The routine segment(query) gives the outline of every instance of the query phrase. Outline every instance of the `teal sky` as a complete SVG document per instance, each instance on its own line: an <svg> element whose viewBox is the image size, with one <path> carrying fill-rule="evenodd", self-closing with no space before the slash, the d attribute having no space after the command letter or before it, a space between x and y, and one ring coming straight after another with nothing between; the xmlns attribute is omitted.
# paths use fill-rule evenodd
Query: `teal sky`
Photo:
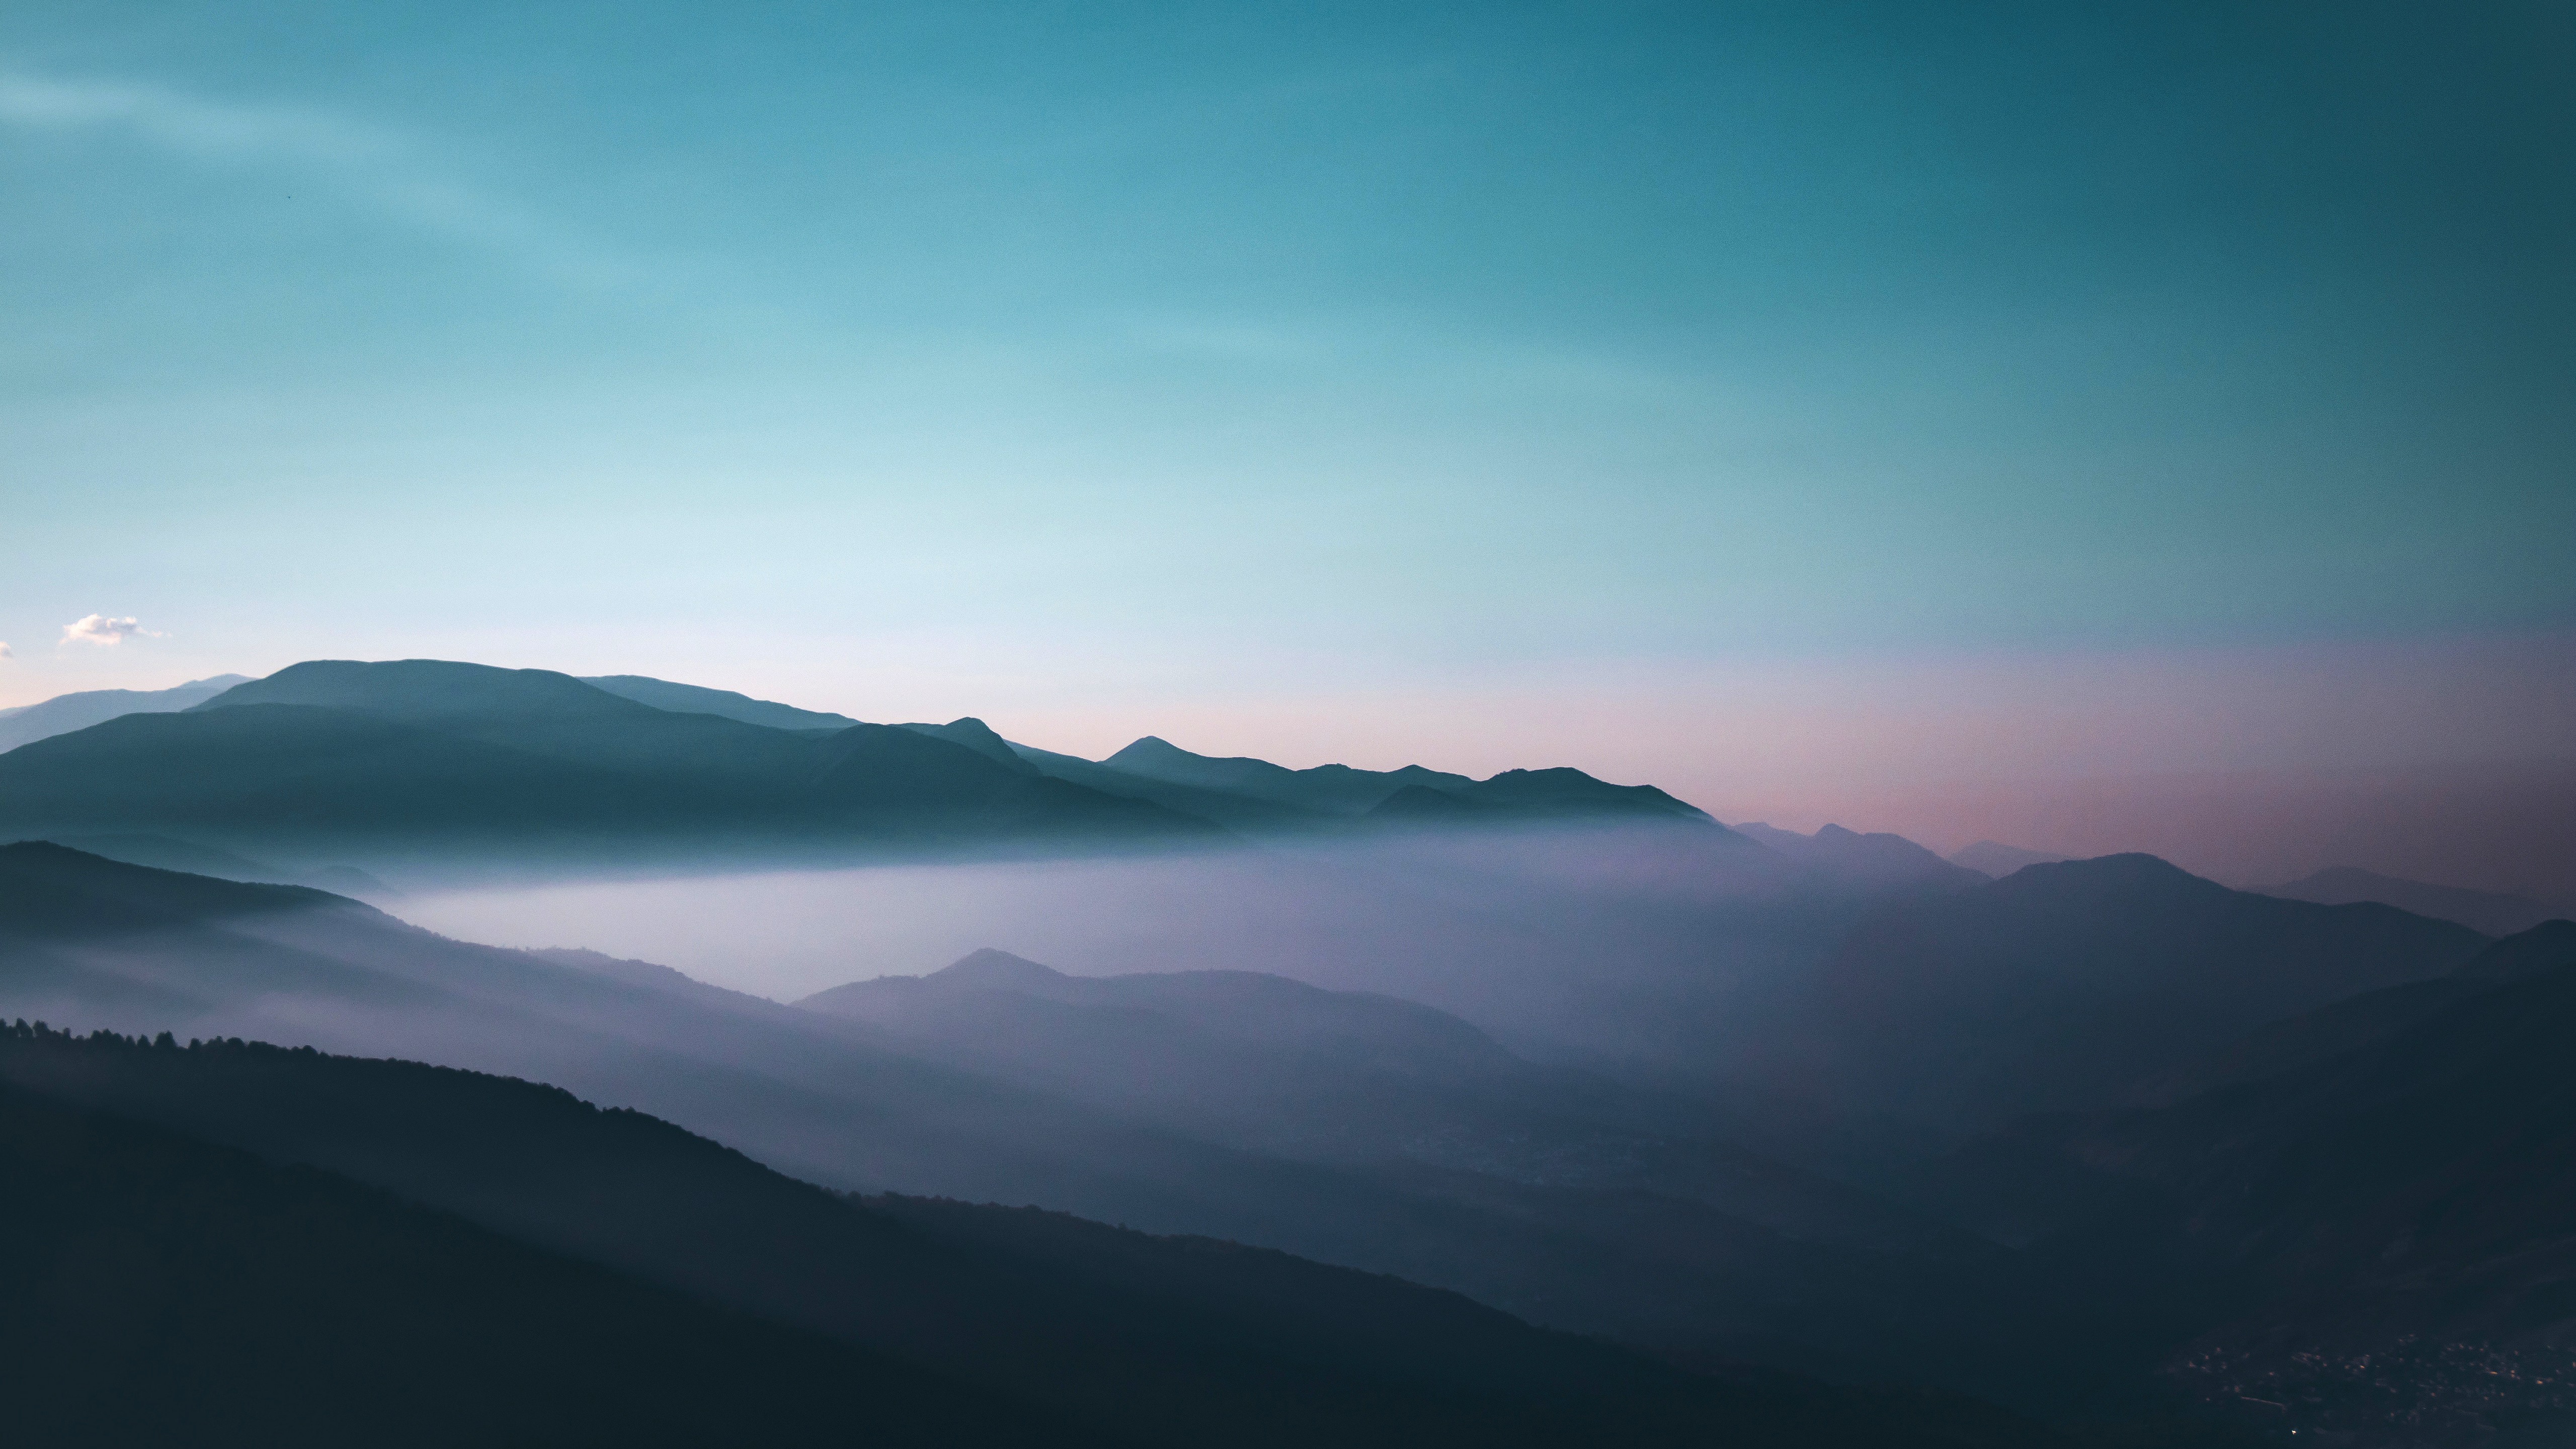
<svg viewBox="0 0 2576 1449"><path fill-rule="evenodd" d="M2576 630L2576 22L2561 4L1005 5L17 4L0 22L0 703L332 656L428 655L691 678L880 718L979 712L1111 743L1169 718L1208 720L1207 747L1362 751L1349 737L1266 724L1374 699L1373 740L1408 758L1473 734L1498 768L1539 745L1492 732L1496 698L1670 696L1753 677L2043 661L2462 649L2544 659ZM91 613L161 636L57 643ZM1679 751L1693 716L1673 705L1649 733Z"/></svg>

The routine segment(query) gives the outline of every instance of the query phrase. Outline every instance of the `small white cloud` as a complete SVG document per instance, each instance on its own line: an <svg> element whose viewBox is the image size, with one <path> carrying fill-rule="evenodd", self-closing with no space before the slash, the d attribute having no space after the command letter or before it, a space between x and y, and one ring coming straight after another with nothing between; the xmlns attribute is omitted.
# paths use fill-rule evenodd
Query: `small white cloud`
<svg viewBox="0 0 2576 1449"><path fill-rule="evenodd" d="M8 644L4 641L0 641L0 659L5 659L13 657L13 652Z"/></svg>
<svg viewBox="0 0 2576 1449"><path fill-rule="evenodd" d="M78 642L104 647L114 647L129 637L137 636L151 638L164 637L156 632L142 629L135 617L114 618L100 614L92 614L66 626L58 647Z"/></svg>

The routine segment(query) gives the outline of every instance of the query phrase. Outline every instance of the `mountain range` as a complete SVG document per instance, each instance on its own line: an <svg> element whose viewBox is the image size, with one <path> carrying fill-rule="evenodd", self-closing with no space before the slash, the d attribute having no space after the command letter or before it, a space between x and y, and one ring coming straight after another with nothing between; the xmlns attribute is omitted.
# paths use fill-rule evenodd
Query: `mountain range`
<svg viewBox="0 0 2576 1449"><path fill-rule="evenodd" d="M1549 1074L1508 1057L1465 1024L1422 1008L1255 978L1144 984L1149 997L1198 999L1197 1016L1129 1031L1134 1003L1106 1013L1106 1034L1068 1037L1048 1062L959 1050L933 1033L762 1001L642 963L471 946L418 930L357 903L298 887L245 885L118 864L48 844L0 846L0 1015L99 1029L273 1041L425 1060L555 1083L596 1102L648 1111L826 1187L1044 1205L1104 1221L1253 1242L1458 1290L1553 1325L1786 1364L1881 1362L1940 1350L1868 1308L1893 1288L1950 1292L1979 1255L1973 1243L1895 1207L1706 1139L1683 1109L1593 1083L1549 1093ZM1264 1036L1274 1045L1260 1078L1284 1097L1239 1090L1226 1110L1177 1110L1218 1057ZM1398 1109L1441 1141L1327 1140L1317 1125L1339 1102ZM1139 1038L1161 1038L1151 1067L1204 1064L1144 1095L1118 1092L1110 1077ZM1277 1010L1282 996L1308 1003L1301 1027ZM1089 1083L1048 1079L1050 1064Z"/></svg>
<svg viewBox="0 0 2576 1449"><path fill-rule="evenodd" d="M2490 935L2509 935L2522 932L2565 913L2525 896L2437 885L2387 876L2353 867L2334 867L2282 885L2256 887L2259 894L2323 904L2380 903L2432 918L2454 921Z"/></svg>
<svg viewBox="0 0 2576 1449"><path fill-rule="evenodd" d="M1451 1295L1219 1241L1155 1238L1051 1214L910 1198L833 1196L642 1114L599 1110L555 1088L441 1068L247 1044L65 1035L23 1025L0 1035L0 1151L13 1160L12 1223L59 1247L42 1298L11 1297L0 1324L38 1362L63 1366L47 1409L88 1426L91 1442L140 1443L220 1406L219 1442L344 1442L667 1443L1573 1444L1578 1442L2040 1446L2057 1437L1971 1403L1923 1395L1895 1402L1783 1379L1694 1375L1603 1344L1541 1332ZM245 1318L284 1330L255 1347L239 1340ZM140 1404L115 1389L133 1379L150 1385ZM154 1257L187 1265L176 1279L148 1267Z"/></svg>
<svg viewBox="0 0 2576 1449"><path fill-rule="evenodd" d="M35 704L0 710L0 754L34 741L85 728L129 714L174 712L192 707L248 680L245 675L223 674L158 691L110 690L85 691L62 695Z"/></svg>
<svg viewBox="0 0 2576 1449"><path fill-rule="evenodd" d="M844 1442L1945 1444L2341 1442L2373 1449L2561 1443L2576 1429L2576 1202L2575 927L2520 901L2345 871L2239 892L2140 854L2060 861L1986 842L1948 861L1898 836L1721 825L1660 791L1552 769L1469 777L1207 758L1150 737L1096 762L1013 744L975 719L878 725L664 681L416 662L302 665L177 706L103 719L0 753L0 821L55 840L0 846L0 1022L0 1216L24 1249L0 1270L0 1373L37 1441ZM1125 922L1116 950L979 950L927 975L850 979L788 1004L595 950L490 948L417 929L375 867L414 860L839 861L967 851L1149 853L998 876Z"/></svg>
<svg viewBox="0 0 2576 1449"><path fill-rule="evenodd" d="M1296 772L1254 761L1211 761L1149 738L1098 764L1007 744L978 720L883 726L635 675L581 679L546 671L415 660L384 663L308 661L259 680L216 680L153 696L64 696L7 721L26 742L0 756L0 830L41 838L153 835L246 855L345 864L442 857L483 862L745 858L807 859L928 850L1165 847L1236 842L1241 832L1644 817L1717 829L1702 813L1648 786L1611 786L1573 769L1511 771L1480 781L1415 768L1381 774L1332 766Z"/></svg>
<svg viewBox="0 0 2576 1449"><path fill-rule="evenodd" d="M2132 1261L2166 1285L2161 1373L2228 1417L2329 1442L2557 1444L2576 1431L2576 1233L2565 1208L2576 1199L2576 1081L2566 1069L2565 1041L2576 1028L2576 923L2556 921L2494 944L2442 977L2350 998L2265 1028L2261 1050L2227 1053L2226 1070L2158 1105L2033 1119L1918 1170L1914 1199L2062 1263Z"/></svg>

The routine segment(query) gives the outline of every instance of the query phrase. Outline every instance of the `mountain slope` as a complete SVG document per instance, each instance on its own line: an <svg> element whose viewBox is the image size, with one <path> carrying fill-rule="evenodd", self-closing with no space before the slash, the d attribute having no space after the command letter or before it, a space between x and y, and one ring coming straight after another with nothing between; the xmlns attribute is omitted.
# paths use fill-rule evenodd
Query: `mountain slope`
<svg viewBox="0 0 2576 1449"><path fill-rule="evenodd" d="M2453 921L2489 935L2506 936L2525 931L2561 914L2537 901L2519 896L2428 884L2381 875L2352 867L2335 867L2283 885L2255 888L2258 894L2324 904L2380 903L2431 918Z"/></svg>
<svg viewBox="0 0 2576 1449"><path fill-rule="evenodd" d="M1417 784L1440 788L1462 788L1473 783L1468 777L1409 766L1390 772L1367 771L1336 764L1296 770L1248 757L1207 757L1183 750L1155 736L1144 736L1108 757L1102 763L1129 773L1174 784L1224 791L1319 813L1350 816L1362 814L1399 789Z"/></svg>
<svg viewBox="0 0 2576 1449"><path fill-rule="evenodd" d="M1838 889L1866 891L1943 890L1982 884L1986 875L1972 868L1944 860L1930 850L1894 833L1859 833L1829 822L1811 836L1757 822L1738 824L1732 828L1806 868L1812 875Z"/></svg>
<svg viewBox="0 0 2576 1449"><path fill-rule="evenodd" d="M2063 862L2068 857L1987 840L1980 840L1951 854L1948 858L1953 864L1999 879L2030 865Z"/></svg>
<svg viewBox="0 0 2576 1449"><path fill-rule="evenodd" d="M1927 900L1883 907L1854 929L1820 970L1765 1013L1748 1013L1743 1048L1749 1061L1846 1106L1881 1107L1965 1127L1991 1124L2018 1113L2106 1106L2134 1082L2172 1068L2262 1023L2367 991L2444 974L2486 943L2468 929L2374 905L2326 907L2231 891L2146 855L2031 866L2006 879Z"/></svg>
<svg viewBox="0 0 2576 1449"><path fill-rule="evenodd" d="M2009 1215L2067 1259L2143 1258L2202 1287L2167 1345L2167 1371L2215 1404L2283 1404L2293 1427L2353 1434L2369 1445L2481 1443L2520 1418L2576 1415L2564 1368L2576 1346L2576 1096L2565 1045L2576 1030L2576 925L2507 940L2445 986L2468 990L2431 1004L2404 1027L2261 1078L2218 1088L2158 1109L2031 1121L1926 1175L1966 1217ZM2549 1419L2563 1437L2576 1417Z"/></svg>
<svg viewBox="0 0 2576 1449"><path fill-rule="evenodd" d="M1193 817L1031 775L961 744L872 724L825 732L774 729L703 713L674 713L611 694L562 674L425 661L372 664L325 661L294 666L174 714L129 716L0 756L0 828L24 835L170 834L254 854L566 859L812 853L911 845L1222 840L1221 831Z"/></svg>
<svg viewBox="0 0 2576 1449"><path fill-rule="evenodd" d="M104 690L68 694L0 714L0 754L38 740L84 728L127 714L169 712L187 709L247 681L247 676L224 674L158 691Z"/></svg>
<svg viewBox="0 0 2576 1449"><path fill-rule="evenodd" d="M1001 951L981 950L928 977L884 977L833 988L796 1003L804 1009L865 1020L955 1065L1138 1116L1221 1144L1317 1162L1363 1165L1404 1164L1554 1189L1648 1191L1705 1204L1794 1239L1939 1252L1931 1226L1861 1194L1696 1135L1690 1109L1585 1073L1521 1061L1462 1019L1408 1001L1368 993L1327 991L1266 974L1222 970L1075 978Z"/></svg>
<svg viewBox="0 0 2576 1449"><path fill-rule="evenodd" d="M683 1445L751 1441L784 1445L1017 1443L1032 1435L1085 1437L1079 1425L1004 1406L930 1373L527 1246L334 1175L276 1164L129 1121L78 1111L12 1086L0 1089L0 1226L12 1248L0 1271L0 1386L9 1390L11 1442L28 1445L344 1445ZM854 1398L869 1405L863 1428L848 1413ZM15 1032L0 1055L34 1045Z"/></svg>
<svg viewBox="0 0 2576 1449"><path fill-rule="evenodd" d="M1039 772L1123 798L1143 800L1240 830L1265 833L1308 834L1343 823L1343 815L1224 788L1178 783L1073 756L1015 743L1009 748Z"/></svg>
<svg viewBox="0 0 2576 1449"><path fill-rule="evenodd" d="M736 692L670 682L639 675L581 676L581 682L626 699L669 712L707 714L770 728L793 730L840 729L861 722L835 713L813 711L755 698Z"/></svg>
<svg viewBox="0 0 2576 1449"><path fill-rule="evenodd" d="M1604 1346L1543 1333L1449 1295L1220 1243L1152 1239L1044 1215L884 1198L864 1207L779 1176L713 1144L636 1113L600 1112L553 1088L433 1068L221 1042L182 1048L16 1031L0 1036L0 1076L25 1089L369 1181L507 1234L1040 1405L1123 1438L1159 1444L1451 1444L1700 1443L1715 1435L1744 1444L2036 1442L2045 1437L1970 1405L1928 1400L1902 1415L1811 1388L1733 1385L1683 1374Z"/></svg>
<svg viewBox="0 0 2576 1449"><path fill-rule="evenodd" d="M1157 1231L1222 1236L1453 1289L1553 1326L1625 1336L1707 1356L1920 1376L1973 1389L2010 1351L1985 1258L1902 1232L1760 1159L1633 1128L1607 1131L1593 1109L1533 1111L1525 1098L1453 1109L1440 1082L1393 1097L1341 1075L1288 1099L1315 1109L1336 1099L1437 1106L1463 1146L1391 1160L1339 1149L1294 1157L1099 1096L1080 1098L888 1028L742 997L647 968L479 947L434 936L352 902L297 888L247 886L122 866L46 845L0 846L0 1015L127 1031L276 1040L368 1055L397 1055L559 1083L594 1101L643 1110L728 1143L783 1171L837 1188L1030 1203ZM1935 1324L1920 1305L1959 1299L1984 1282L1972 1322ZM1541 1125L1549 1135L1501 1157L1467 1155ZM1186 1040L1164 1063L1209 1059Z"/></svg>

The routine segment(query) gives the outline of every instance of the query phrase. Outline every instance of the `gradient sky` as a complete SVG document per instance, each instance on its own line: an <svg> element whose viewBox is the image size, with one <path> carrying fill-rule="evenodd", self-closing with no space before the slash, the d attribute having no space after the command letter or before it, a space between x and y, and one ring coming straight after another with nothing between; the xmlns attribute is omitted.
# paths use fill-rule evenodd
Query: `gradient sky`
<svg viewBox="0 0 2576 1449"><path fill-rule="evenodd" d="M2376 766L2576 756L2576 14L2562 4L1000 5L16 4L0 23L0 704L329 657L431 656L692 679L880 719L983 714L1017 737L1097 753L1149 728L1213 752L1491 769L1561 760L1753 803L2004 776ZM149 632L58 643L93 613Z"/></svg>

